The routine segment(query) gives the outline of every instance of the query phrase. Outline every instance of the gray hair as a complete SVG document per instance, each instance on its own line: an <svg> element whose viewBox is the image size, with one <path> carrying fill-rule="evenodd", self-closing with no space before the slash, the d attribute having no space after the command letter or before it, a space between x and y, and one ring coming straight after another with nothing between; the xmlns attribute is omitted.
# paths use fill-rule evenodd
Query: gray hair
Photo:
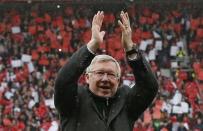
<svg viewBox="0 0 203 131"><path fill-rule="evenodd" d="M101 54L103 55L98 55L94 57L89 66L87 67L86 72L87 73L91 72L92 68L92 65L95 64L95 63L100 61L103 62L111 61L115 63L118 70L117 75L120 79L121 75L121 69L119 64L118 61L111 56L109 55Z"/></svg>

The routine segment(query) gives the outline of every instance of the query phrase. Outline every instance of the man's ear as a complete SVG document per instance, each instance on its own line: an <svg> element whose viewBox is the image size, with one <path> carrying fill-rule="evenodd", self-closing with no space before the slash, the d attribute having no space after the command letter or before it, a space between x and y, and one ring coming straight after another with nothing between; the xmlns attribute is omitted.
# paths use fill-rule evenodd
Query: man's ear
<svg viewBox="0 0 203 131"><path fill-rule="evenodd" d="M90 84L89 83L89 74L87 73L86 72L85 77L86 83Z"/></svg>
<svg viewBox="0 0 203 131"><path fill-rule="evenodd" d="M121 76L118 80L119 84L121 80Z"/></svg>
<svg viewBox="0 0 203 131"><path fill-rule="evenodd" d="M117 78L119 79L117 80L120 86L121 82L120 84L121 78Z"/></svg>

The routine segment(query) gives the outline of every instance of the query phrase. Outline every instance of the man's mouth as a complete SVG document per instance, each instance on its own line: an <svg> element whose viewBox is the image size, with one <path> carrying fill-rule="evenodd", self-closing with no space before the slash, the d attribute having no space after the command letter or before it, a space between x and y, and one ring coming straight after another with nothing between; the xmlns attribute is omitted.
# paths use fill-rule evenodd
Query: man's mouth
<svg viewBox="0 0 203 131"><path fill-rule="evenodd" d="M111 87L107 86L99 86L99 88L106 89L111 89Z"/></svg>
<svg viewBox="0 0 203 131"><path fill-rule="evenodd" d="M102 89L106 89L104 90L111 89L112 88L112 84L108 82L99 82L97 86Z"/></svg>

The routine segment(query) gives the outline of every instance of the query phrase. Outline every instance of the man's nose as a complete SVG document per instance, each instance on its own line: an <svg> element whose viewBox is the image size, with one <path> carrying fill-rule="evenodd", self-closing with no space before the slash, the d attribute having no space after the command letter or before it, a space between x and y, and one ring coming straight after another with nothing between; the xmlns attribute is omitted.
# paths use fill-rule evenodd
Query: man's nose
<svg viewBox="0 0 203 131"><path fill-rule="evenodd" d="M109 78L108 79L108 74L106 73L104 73L102 77L102 80L108 80Z"/></svg>

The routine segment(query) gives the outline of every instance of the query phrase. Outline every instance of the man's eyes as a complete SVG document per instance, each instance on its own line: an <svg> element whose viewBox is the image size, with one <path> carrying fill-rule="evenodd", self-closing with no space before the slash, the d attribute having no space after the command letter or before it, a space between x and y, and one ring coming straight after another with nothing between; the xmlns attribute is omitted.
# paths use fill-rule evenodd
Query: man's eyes
<svg viewBox="0 0 203 131"><path fill-rule="evenodd" d="M102 75L106 73L104 72L96 72L96 74Z"/></svg>
<svg viewBox="0 0 203 131"><path fill-rule="evenodd" d="M115 74L111 73L107 73L107 75L112 76L117 76Z"/></svg>
<svg viewBox="0 0 203 131"><path fill-rule="evenodd" d="M99 71L97 72L96 73L96 74L101 75L107 74L109 76L117 76L113 73L110 73Z"/></svg>

